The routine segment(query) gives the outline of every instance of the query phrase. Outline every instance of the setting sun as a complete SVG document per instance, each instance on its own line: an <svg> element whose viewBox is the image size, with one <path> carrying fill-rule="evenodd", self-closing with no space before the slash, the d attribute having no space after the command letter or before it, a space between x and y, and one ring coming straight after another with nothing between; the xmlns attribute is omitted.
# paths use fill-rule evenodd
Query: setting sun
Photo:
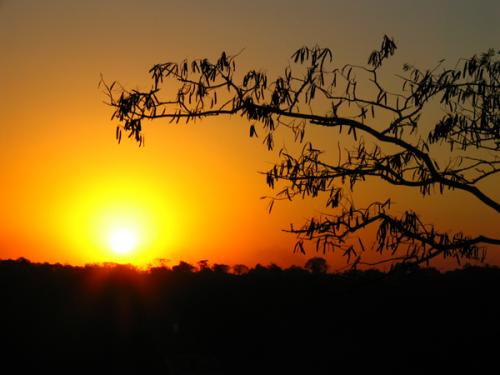
<svg viewBox="0 0 500 375"><path fill-rule="evenodd" d="M120 229L113 231L110 235L109 239L109 243L113 252L120 255L125 255L131 253L135 248L137 244L137 236L135 232L129 229Z"/></svg>

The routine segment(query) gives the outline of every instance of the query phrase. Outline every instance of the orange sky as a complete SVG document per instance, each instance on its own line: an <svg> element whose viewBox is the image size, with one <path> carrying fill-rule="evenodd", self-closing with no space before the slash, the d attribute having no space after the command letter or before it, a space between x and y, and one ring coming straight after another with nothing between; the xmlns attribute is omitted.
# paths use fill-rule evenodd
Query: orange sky
<svg viewBox="0 0 500 375"><path fill-rule="evenodd" d="M244 50L238 61L242 70L252 68L265 69L271 76L285 66L291 53L301 46L317 44L331 48L338 63L363 63L384 34L394 36L399 48L391 67L398 68L406 61L426 68L445 57L452 61L498 46L500 6L497 1L425 1L417 2L385 1L231 1L72 1L0 0L0 108L1 116L0 159L0 258L26 257L32 260L78 264L107 261L146 263L156 258L194 262L203 259L224 263L303 264L313 251L304 256L292 253L294 237L280 231L292 222L298 224L323 210L323 200L278 204L269 216L261 196L273 194L258 171L265 171L277 156L248 135L248 124L236 117L175 126L158 120L146 128L146 147L139 149L133 141L116 145L110 107L103 105L104 96L97 86L101 72L108 81L117 80L129 88L147 86L147 71L154 63L200 57L215 57L223 50L234 53ZM358 191L360 202L392 196L402 211L417 204L425 220L439 224L440 228L500 235L495 212L475 204L475 200L460 193L423 200L412 190L389 190L385 185L371 183ZM110 231L127 226L137 231L138 247L133 255L121 257L112 254L109 244ZM309 129L308 138L326 148L337 143L334 135L323 129ZM498 198L498 179L483 188ZM498 263L500 255L491 254L491 262ZM292 141L285 137L279 141L286 145Z"/></svg>

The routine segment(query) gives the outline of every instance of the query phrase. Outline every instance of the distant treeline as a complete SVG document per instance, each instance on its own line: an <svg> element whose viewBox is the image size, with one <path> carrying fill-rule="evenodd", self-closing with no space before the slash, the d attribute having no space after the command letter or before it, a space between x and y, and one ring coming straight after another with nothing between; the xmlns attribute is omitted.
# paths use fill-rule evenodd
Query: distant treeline
<svg viewBox="0 0 500 375"><path fill-rule="evenodd" d="M405 373L451 372L464 369L478 372L495 363L500 343L500 314L499 301L500 269L492 267L470 267L443 273L427 268L389 274L374 270L327 273L326 261L314 260L305 266L282 269L276 265L252 267L216 265L200 262L196 267L184 262L170 268L162 265L142 271L128 265L91 265L80 267L56 264L39 264L19 259L0 261L1 367L14 366L17 372L54 370L154 374L177 374L336 373L342 369L354 373L362 372Z"/></svg>

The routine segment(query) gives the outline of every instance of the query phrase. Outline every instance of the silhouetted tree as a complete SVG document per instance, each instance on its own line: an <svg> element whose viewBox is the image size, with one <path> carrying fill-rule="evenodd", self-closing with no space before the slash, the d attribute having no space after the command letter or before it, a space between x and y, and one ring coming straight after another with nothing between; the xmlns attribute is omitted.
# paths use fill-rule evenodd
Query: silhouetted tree
<svg viewBox="0 0 500 375"><path fill-rule="evenodd" d="M274 263L270 263L267 268L270 272L279 273L283 271L281 267Z"/></svg>
<svg viewBox="0 0 500 375"><path fill-rule="evenodd" d="M154 261L154 266L165 268L167 268L169 260L164 258L156 258Z"/></svg>
<svg viewBox="0 0 500 375"><path fill-rule="evenodd" d="M328 269L328 265L326 259L325 259L321 257L315 257L308 259L304 266L304 268L314 274L323 274L327 273Z"/></svg>
<svg viewBox="0 0 500 375"><path fill-rule="evenodd" d="M498 346L493 343L500 341L500 306L497 302L500 268L474 267L444 273L425 268L415 273L391 273L382 279L380 271L351 270L346 273L317 278L302 268L294 267L284 270L272 265L265 267L259 265L243 276L217 277L212 271L176 272L162 266L148 271L115 265L90 265L85 267L32 263L25 259L0 260L0 312L2 348L0 355L2 366L15 369L14 373L65 373L78 372L93 373L97 367L105 373L168 374L235 374L270 373L303 373L324 374L332 372L332 362L339 373L361 372L420 373L423 368L437 369L443 373L454 373L465 368L470 373L487 373L496 363ZM328 345L310 345L329 337ZM392 351L390 361L381 361L388 350Z"/></svg>
<svg viewBox="0 0 500 375"><path fill-rule="evenodd" d="M427 224L411 209L397 216L391 209L391 200L375 201L363 208L357 208L347 191L368 178L378 178L393 185L414 188L423 196L457 189L476 198L478 202L500 213L500 203L477 185L495 176L500 171L500 96L499 92L500 64L498 53L492 50L461 60L452 68L444 68L444 59L435 68L423 70L405 63L398 79L398 89L389 89L391 82L382 81L382 65L394 54L396 47L394 40L384 35L381 47L371 53L366 66L352 65L334 66L332 51L317 46L300 48L292 56L293 63L285 68L283 75L271 80L264 72L252 70L241 76L236 75L235 57L223 52L218 60L200 59L178 63L171 62L154 65L151 69L152 87L145 91L124 89L115 84L104 84L110 105L115 109L112 118L119 120L115 135L120 143L123 132L143 144L143 121L164 118L176 123L193 121L212 116L240 115L248 120L250 137L257 137L257 123L261 124L264 134L264 142L270 150L274 147L274 132L282 126L291 129L297 142L303 142L306 125L325 127L345 132L352 138L353 148L333 150L335 161L327 161L322 158L322 151L306 142L299 156L294 156L285 149L280 150L280 159L266 174L267 185L274 188L279 181L285 186L270 201L270 210L276 200L313 197L325 192L331 214L310 219L302 228L291 227L289 231L298 235L296 250L304 252L304 240L314 240L318 251L340 250L354 266L363 263L361 256L365 249L363 242L352 240L352 235L371 226L377 226L375 248L381 254L389 253L389 258L381 261L408 265L425 263L439 255L471 259L483 259L487 244L500 244L500 239L481 235L470 237L461 232L447 233ZM437 104L442 108L442 118L435 123L425 123L420 119L425 109ZM169 88L177 83L177 90L172 99L166 99L162 93L168 82Z"/></svg>
<svg viewBox="0 0 500 375"><path fill-rule="evenodd" d="M200 271L205 270L210 270L209 261L204 259L198 262L198 268Z"/></svg>
<svg viewBox="0 0 500 375"><path fill-rule="evenodd" d="M174 272L185 273L190 273L194 272L195 268L194 266L186 262L182 261L180 261L179 264L176 265L172 267L172 269Z"/></svg>
<svg viewBox="0 0 500 375"><path fill-rule="evenodd" d="M234 274L238 275L242 275L248 273L249 271L249 267L243 264L237 264L233 266L233 270Z"/></svg>
<svg viewBox="0 0 500 375"><path fill-rule="evenodd" d="M230 266L225 264L215 264L212 266L212 270L216 273L226 274L229 272L230 268Z"/></svg>

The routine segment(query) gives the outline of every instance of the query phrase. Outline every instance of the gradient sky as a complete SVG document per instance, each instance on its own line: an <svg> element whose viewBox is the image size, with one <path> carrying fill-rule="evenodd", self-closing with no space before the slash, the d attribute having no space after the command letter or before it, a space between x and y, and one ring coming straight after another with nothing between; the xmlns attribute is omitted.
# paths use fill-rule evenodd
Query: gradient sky
<svg viewBox="0 0 500 375"><path fill-rule="evenodd" d="M378 46L384 33L394 37L399 48L391 66L396 69L406 62L425 68L444 58L454 63L457 59L500 47L499 1L294 1L204 1L0 0L0 182L0 258L26 257L32 260L78 264L107 261L130 261L144 264L156 258L194 262L203 259L224 263L301 264L315 253L311 250L306 256L292 254L294 237L280 231L292 222L297 224L323 210L323 200L278 204L269 216L261 196L273 194L258 171L265 171L277 156L255 140L248 138L248 125L238 118L220 119L176 126L160 121L150 123L145 132L147 146L139 149L133 141L116 144L110 110L98 85L101 73L107 81L117 80L127 88L148 87L147 70L155 63L201 57L216 58L223 49L230 54L244 50L238 61L241 69L263 69L271 75L280 72L298 47L317 44L331 48L338 63L365 63L370 52ZM417 204L425 220L437 223L440 228L499 236L498 219L493 210L475 205L476 201L458 192L423 200L414 191L373 185L360 189L360 202L391 195L402 211ZM140 236L137 251L131 258L120 258L111 254L108 243L109 232L120 226L133 226ZM333 139L324 130L312 129L307 134L314 141ZM498 198L498 179L483 188ZM500 255L491 254L491 262L498 262Z"/></svg>

